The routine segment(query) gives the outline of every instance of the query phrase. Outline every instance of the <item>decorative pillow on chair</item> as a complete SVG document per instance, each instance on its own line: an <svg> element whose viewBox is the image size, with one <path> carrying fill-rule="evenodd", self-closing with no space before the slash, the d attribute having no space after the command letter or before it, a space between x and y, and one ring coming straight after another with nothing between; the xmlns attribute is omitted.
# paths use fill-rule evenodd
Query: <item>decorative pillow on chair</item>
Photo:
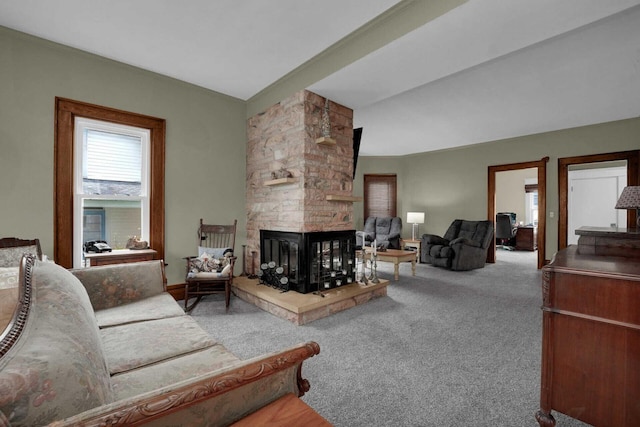
<svg viewBox="0 0 640 427"><path fill-rule="evenodd" d="M233 249L229 248L211 248L199 246L198 249L198 256L201 257L205 253L209 255L209 257L216 258L224 258L228 253L230 257L233 253Z"/></svg>
<svg viewBox="0 0 640 427"><path fill-rule="evenodd" d="M225 256L217 258L206 252L204 252L198 257L190 260L190 272L194 273L205 272L214 272L223 273L226 268L227 272L230 268L230 264L228 256Z"/></svg>

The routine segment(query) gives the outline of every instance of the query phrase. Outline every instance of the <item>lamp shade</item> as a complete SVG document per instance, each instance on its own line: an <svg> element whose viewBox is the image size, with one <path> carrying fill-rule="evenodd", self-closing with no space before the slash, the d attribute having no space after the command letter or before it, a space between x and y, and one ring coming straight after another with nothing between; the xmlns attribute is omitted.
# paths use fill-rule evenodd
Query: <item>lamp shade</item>
<svg viewBox="0 0 640 427"><path fill-rule="evenodd" d="M617 209L635 209L640 208L640 186L628 186L623 189L623 191L618 200L615 207Z"/></svg>
<svg viewBox="0 0 640 427"><path fill-rule="evenodd" d="M407 223L412 224L423 224L425 219L425 216L424 212L407 212Z"/></svg>

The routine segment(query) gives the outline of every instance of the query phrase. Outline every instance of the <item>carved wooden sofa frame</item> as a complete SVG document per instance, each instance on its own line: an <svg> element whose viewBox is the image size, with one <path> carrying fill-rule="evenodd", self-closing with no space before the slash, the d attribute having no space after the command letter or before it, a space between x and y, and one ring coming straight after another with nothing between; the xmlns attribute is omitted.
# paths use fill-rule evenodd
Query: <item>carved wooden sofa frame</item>
<svg viewBox="0 0 640 427"><path fill-rule="evenodd" d="M49 426L122 426L151 425L228 425L261 408L289 393L302 397L309 389L309 382L302 377L302 361L320 353L320 349L317 343L310 341L276 352L241 361L230 366L137 395L97 406L67 418L51 422ZM36 261L34 255L25 255L20 264L20 281L19 301L13 320L0 336L0 361L18 343L28 321L34 293L32 286L32 270ZM0 425L9 422L0 411Z"/></svg>

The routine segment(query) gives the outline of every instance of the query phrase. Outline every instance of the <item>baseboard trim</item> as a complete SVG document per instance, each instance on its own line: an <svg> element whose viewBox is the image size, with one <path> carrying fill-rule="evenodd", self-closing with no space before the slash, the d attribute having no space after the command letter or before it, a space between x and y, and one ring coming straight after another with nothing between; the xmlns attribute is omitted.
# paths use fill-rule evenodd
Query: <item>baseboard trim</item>
<svg viewBox="0 0 640 427"><path fill-rule="evenodd" d="M184 300L184 296L185 290L184 291L185 283L169 285L167 285L167 292L171 294L177 302L179 300Z"/></svg>

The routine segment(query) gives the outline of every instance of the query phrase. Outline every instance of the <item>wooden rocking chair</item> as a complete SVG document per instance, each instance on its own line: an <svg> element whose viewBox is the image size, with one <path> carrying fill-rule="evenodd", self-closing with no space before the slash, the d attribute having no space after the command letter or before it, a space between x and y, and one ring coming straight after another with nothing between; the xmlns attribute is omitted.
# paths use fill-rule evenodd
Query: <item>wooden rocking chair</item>
<svg viewBox="0 0 640 427"><path fill-rule="evenodd" d="M233 268L237 258L234 254L235 239L237 219L230 225L220 225L204 224L201 218L198 230L198 256L191 256L186 258L185 298L185 312L190 312L200 301L203 296L218 293L224 293L227 310L230 304L231 286L233 279ZM196 301L190 305L188 300L196 296Z"/></svg>

